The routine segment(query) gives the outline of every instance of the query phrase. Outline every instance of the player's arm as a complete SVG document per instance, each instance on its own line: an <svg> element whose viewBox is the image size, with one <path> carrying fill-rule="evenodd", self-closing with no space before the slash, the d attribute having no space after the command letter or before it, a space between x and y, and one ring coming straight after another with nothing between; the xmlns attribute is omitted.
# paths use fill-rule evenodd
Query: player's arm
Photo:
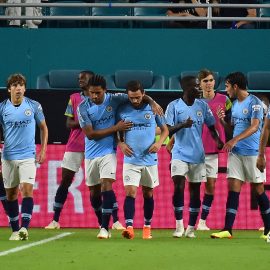
<svg viewBox="0 0 270 270"><path fill-rule="evenodd" d="M40 135L41 147L39 152L36 157L36 162L41 164L42 163L45 161L46 155L47 146L48 140L48 129L45 120L44 120L39 123L40 133Z"/></svg>
<svg viewBox="0 0 270 270"><path fill-rule="evenodd" d="M266 165L265 156L265 149L269 138L270 130L270 120L269 118L265 118L265 120L261 136L260 140L259 153L257 160L257 167L262 173L264 170Z"/></svg>
<svg viewBox="0 0 270 270"><path fill-rule="evenodd" d="M124 155L130 157L133 155L133 149L125 142L124 133L123 131L119 131L118 133L117 131L117 144L121 150Z"/></svg>
<svg viewBox="0 0 270 270"><path fill-rule="evenodd" d="M66 127L69 129L73 129L78 128L79 130L80 126L79 121L75 121L73 117L71 117L67 116L66 121Z"/></svg>
<svg viewBox="0 0 270 270"><path fill-rule="evenodd" d="M130 129L133 125L133 123L131 122L125 122L124 120L120 120L118 123L108 128L98 130L94 130L92 126L93 125L87 125L81 128L89 140L96 140L101 139L108 136L113 134L117 132L118 131L124 131Z"/></svg>
<svg viewBox="0 0 270 270"><path fill-rule="evenodd" d="M160 139L156 142L150 146L149 151L149 153L155 153L159 151L164 141L165 141L169 134L168 128L166 124L159 126L160 130Z"/></svg>
<svg viewBox="0 0 270 270"><path fill-rule="evenodd" d="M208 128L212 137L215 141L217 145L217 147L220 151L223 148L224 144L220 138L216 130L214 125L210 126L208 126Z"/></svg>
<svg viewBox="0 0 270 270"><path fill-rule="evenodd" d="M229 152L230 151L231 151L233 147L237 144L237 142L246 138L250 136L255 133L258 129L260 124L261 119L253 118L251 120L251 125L245 130L241 133L230 140L226 143L224 145L223 149Z"/></svg>
<svg viewBox="0 0 270 270"><path fill-rule="evenodd" d="M156 114L160 116L163 116L163 110L161 106L149 96L148 95L144 95L143 98L143 102L150 105L152 110L154 114Z"/></svg>
<svg viewBox="0 0 270 270"><path fill-rule="evenodd" d="M172 136L169 141L167 145L166 146L166 150L169 151L167 152L171 154L171 152L175 142L175 140L174 136Z"/></svg>
<svg viewBox="0 0 270 270"><path fill-rule="evenodd" d="M223 108L219 107L216 112L220 122L224 128L227 138L232 138L233 134L233 126L231 122L231 109L226 110L226 114Z"/></svg>

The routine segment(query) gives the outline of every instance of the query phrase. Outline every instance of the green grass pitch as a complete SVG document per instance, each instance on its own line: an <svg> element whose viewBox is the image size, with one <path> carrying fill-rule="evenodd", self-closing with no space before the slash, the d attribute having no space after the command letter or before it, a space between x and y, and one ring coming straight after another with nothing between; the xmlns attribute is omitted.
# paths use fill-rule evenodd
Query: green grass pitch
<svg viewBox="0 0 270 270"><path fill-rule="evenodd" d="M63 238L0 257L0 270L12 269L29 270L35 269L40 270L77 270L75 269L104 270L142 270L146 269L151 270L162 269L193 270L221 270L225 269L232 270L236 269L239 270L264 270L269 269L270 261L270 244L259 238L261 232L257 231L234 231L234 239L209 239L210 232L196 232L197 238L193 239L182 238L176 239L172 237L172 230L152 230L153 240L142 240L142 230L135 230L135 239L131 240L123 239L120 231L112 231L112 238L107 240L100 240L96 238L98 231L97 229L65 229L49 231L42 229L30 229L29 241L8 241L10 234L10 229L4 228L0 228L0 253L18 247L34 243L67 232L72 232L72 234Z"/></svg>

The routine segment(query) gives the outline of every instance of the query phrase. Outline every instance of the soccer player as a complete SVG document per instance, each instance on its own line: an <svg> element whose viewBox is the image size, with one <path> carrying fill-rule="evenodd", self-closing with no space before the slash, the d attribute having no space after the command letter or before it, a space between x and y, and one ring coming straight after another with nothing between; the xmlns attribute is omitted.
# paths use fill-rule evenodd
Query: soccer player
<svg viewBox="0 0 270 270"><path fill-rule="evenodd" d="M197 230L210 230L206 224L206 220L211 208L212 203L214 198L215 186L218 174L218 154L220 150L217 147L216 143L212 137L210 131L206 125L204 125L203 130L202 137L205 153L206 175L205 192L202 204L202 210L201 217L198 223ZM205 69L198 72L198 78L200 83L200 87L203 92L203 99L209 106L215 118L215 127L222 141L225 142L225 132L224 125L227 129L227 125L223 118L219 118L218 113L221 109L224 113L225 112L227 119L230 115L230 111L232 104L230 100L226 95L215 92L214 88L215 84L214 73L211 71Z"/></svg>
<svg viewBox="0 0 270 270"><path fill-rule="evenodd" d="M100 231L97 236L100 239L106 239L112 237L108 229L110 218L112 212L113 206L116 202L115 194L112 188L112 185L116 177L116 164L117 162L115 153L116 149L115 133L126 130L132 127L132 123L127 121L122 120L115 124L116 111L118 106L128 101L128 98L126 94L112 94L106 93L106 81L101 75L94 75L88 84L89 98L81 103L78 108L79 121L82 129L86 136L85 140L85 165L86 183L89 187L90 192L92 192L93 197L98 197L101 192L102 196L102 223ZM143 99L150 101L153 107L159 111L160 111L160 107L151 99L148 96Z"/></svg>
<svg viewBox="0 0 270 270"><path fill-rule="evenodd" d="M8 240L28 240L28 229L32 215L33 205L34 207L33 196L33 185L35 181L36 173L36 163L40 164L44 162L46 156L46 152L48 137L48 131L41 105L37 102L24 96L26 89L26 80L24 76L20 74L12 74L7 81L7 88L11 97L0 103L0 122L3 130L4 144L2 156L2 171L4 184L7 196L7 210L12 230L12 234ZM36 123L39 127L41 144L40 150L36 155L35 138ZM22 194L21 219L21 227L19 224L19 207L18 200L19 186Z"/></svg>
<svg viewBox="0 0 270 270"><path fill-rule="evenodd" d="M130 81L127 85L126 89L128 96L130 102L121 106L118 111L118 118L125 121L129 121L134 125L130 129L125 131L118 144L124 154L123 179L126 195L124 206L124 212L127 229L122 232L123 237L130 239L134 238L133 222L135 211L135 200L137 193L137 189L141 184L144 201L144 216L143 239L151 239L151 223L154 207L153 189L159 185L157 161L157 153L166 139L169 133L164 118L154 114L149 105L144 103L143 100L145 93L143 86L139 81ZM156 125L160 128L160 136L159 141L155 142Z"/></svg>
<svg viewBox="0 0 270 270"><path fill-rule="evenodd" d="M173 204L176 221L176 229L173 234L173 237L181 238L184 235L189 238L195 238L194 229L200 209L200 183L205 180L206 171L204 162L205 158L201 135L204 123L206 124L219 148L222 148L223 143L218 136L214 126L215 119L207 103L199 99L201 97L201 93L197 79L193 76L187 76L181 79L181 84L183 91L183 98L171 102L168 106L165 115L170 134L174 136L175 142L172 149L171 174L174 184ZM186 176L188 177L190 197L189 220L189 225L184 233L183 217L184 197L184 192Z"/></svg>
<svg viewBox="0 0 270 270"><path fill-rule="evenodd" d="M247 83L245 75L239 71L228 75L225 84L227 93L230 98L236 98L232 106L232 119L231 123L233 127L233 138L224 145L223 149L229 152L228 159L228 171L227 175L229 192L227 198L225 224L224 228L219 232L211 234L211 238L232 238L232 230L239 203L239 197L242 185L246 181L251 184L251 189L256 193L256 197L264 224L264 233L261 238L266 239L270 228L270 213L269 200L264 190L265 175L256 167L256 163L258 155L260 137L263 118L263 110L261 101L253 95L248 93L247 88Z"/></svg>

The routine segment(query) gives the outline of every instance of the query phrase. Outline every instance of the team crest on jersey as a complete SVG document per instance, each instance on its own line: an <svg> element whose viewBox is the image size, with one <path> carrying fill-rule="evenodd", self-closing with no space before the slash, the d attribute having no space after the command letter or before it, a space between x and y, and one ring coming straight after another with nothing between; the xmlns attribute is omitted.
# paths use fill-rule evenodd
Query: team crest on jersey
<svg viewBox="0 0 270 270"><path fill-rule="evenodd" d="M107 112L111 112L112 110L112 106L107 106L106 109Z"/></svg>
<svg viewBox="0 0 270 270"><path fill-rule="evenodd" d="M253 105L252 108L253 112L257 112L261 110L261 105L257 104L255 105Z"/></svg>
<svg viewBox="0 0 270 270"><path fill-rule="evenodd" d="M130 178L127 174L124 179L127 183L128 182L130 181Z"/></svg>
<svg viewBox="0 0 270 270"><path fill-rule="evenodd" d="M151 115L148 113L147 112L144 116L146 120L147 118L147 120L151 119Z"/></svg>
<svg viewBox="0 0 270 270"><path fill-rule="evenodd" d="M197 111L197 116L200 117L202 116L202 111Z"/></svg>
<svg viewBox="0 0 270 270"><path fill-rule="evenodd" d="M27 116L31 116L32 112L30 109L26 109L25 112L26 117Z"/></svg>
<svg viewBox="0 0 270 270"><path fill-rule="evenodd" d="M246 108L244 108L242 112L244 113L242 114L248 114L248 109Z"/></svg>

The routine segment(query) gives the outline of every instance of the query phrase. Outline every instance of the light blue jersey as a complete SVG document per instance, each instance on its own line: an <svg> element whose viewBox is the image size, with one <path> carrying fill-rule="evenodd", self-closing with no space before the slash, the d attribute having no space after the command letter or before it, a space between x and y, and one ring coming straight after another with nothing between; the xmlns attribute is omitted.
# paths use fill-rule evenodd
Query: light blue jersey
<svg viewBox="0 0 270 270"><path fill-rule="evenodd" d="M81 128L89 125L93 127L94 130L99 130L109 128L115 124L116 111L118 106L128 101L128 98L126 94L115 94L105 93L103 104L97 105L91 102L90 99L87 99L81 103L78 107L78 111L79 121ZM85 159L91 159L109 154L116 153L116 144L114 134L110 135L97 140L90 140L85 136Z"/></svg>
<svg viewBox="0 0 270 270"><path fill-rule="evenodd" d="M202 140L202 134L203 124L206 124L207 126L211 126L215 124L215 119L208 105L204 101L196 99L195 100L192 106L188 106L181 98L171 102L168 106L165 115L167 124L170 126L174 126L184 122L190 117L194 122L191 128L183 128L178 131L174 134L175 142L172 151L172 159L180 160L185 162L194 164L203 163L205 158L204 150Z"/></svg>
<svg viewBox="0 0 270 270"><path fill-rule="evenodd" d="M2 125L3 131L4 146L3 153L3 159L8 160L19 160L33 158L35 157L35 139L36 123L39 125L45 118L40 103L26 97L24 97L22 103L18 106L14 106L9 99L7 99L0 103L0 124Z"/></svg>
<svg viewBox="0 0 270 270"><path fill-rule="evenodd" d="M261 131L262 127L263 117L263 109L261 101L254 95L250 94L246 99L242 101L234 100L232 108L232 116L231 121L234 126L233 137L234 137L240 134L250 127L252 119L260 119L260 124L258 130L250 136L244 139L239 141L231 151L240 155L249 156L254 156L258 155L259 144Z"/></svg>
<svg viewBox="0 0 270 270"><path fill-rule="evenodd" d="M119 108L118 115L119 120L131 121L133 123L133 127L129 130L125 132L125 143L131 147L133 151L132 157L124 156L124 163L127 163L137 165L151 166L157 164L157 154L148 152L150 147L155 141L155 134L156 126L160 127L166 124L165 117L155 116L149 104L143 104L141 108L136 109L129 103L124 105Z"/></svg>

